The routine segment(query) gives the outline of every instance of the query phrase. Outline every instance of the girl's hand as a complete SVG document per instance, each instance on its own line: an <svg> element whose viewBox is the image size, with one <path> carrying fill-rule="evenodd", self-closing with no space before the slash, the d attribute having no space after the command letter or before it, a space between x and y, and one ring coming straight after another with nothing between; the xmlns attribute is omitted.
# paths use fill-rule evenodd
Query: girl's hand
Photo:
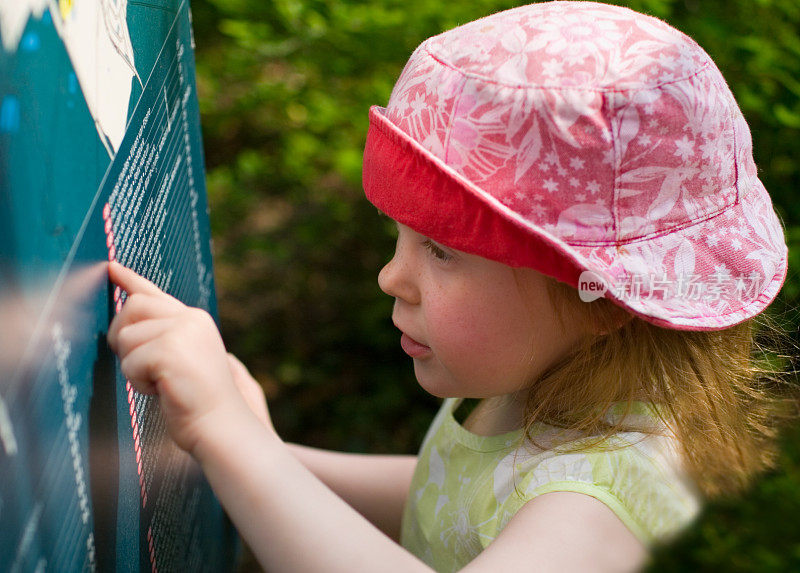
<svg viewBox="0 0 800 573"><path fill-rule="evenodd" d="M109 275L112 281L129 294L122 310L111 323L108 334L109 345L120 358L122 372L139 392L158 395L169 434L180 448L192 453L203 438L246 410L247 406L234 382L228 357L219 333L211 316L205 311L187 306L161 290L149 281L117 263L113 262L109 264Z"/></svg>
<svg viewBox="0 0 800 573"><path fill-rule="evenodd" d="M228 359L233 381L249 408L256 416L271 432L275 432L269 413L267 404L263 390L259 383L254 379L246 367L237 357L228 352Z"/></svg>

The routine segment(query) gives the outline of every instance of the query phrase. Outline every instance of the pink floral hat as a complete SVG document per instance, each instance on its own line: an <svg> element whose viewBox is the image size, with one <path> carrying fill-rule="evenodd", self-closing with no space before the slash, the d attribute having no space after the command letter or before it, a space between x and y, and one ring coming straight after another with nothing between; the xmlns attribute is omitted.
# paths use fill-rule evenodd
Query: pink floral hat
<svg viewBox="0 0 800 573"><path fill-rule="evenodd" d="M392 218L445 245L514 266L531 267L577 288L585 301L602 295L654 324L676 329L713 330L731 326L763 311L776 296L787 273L787 249L781 224L755 169L750 131L725 81L710 57L690 38L657 19L624 8L584 1L539 3L498 13L430 38L415 50L396 84L386 109L373 106L364 157L363 182L368 199Z"/></svg>

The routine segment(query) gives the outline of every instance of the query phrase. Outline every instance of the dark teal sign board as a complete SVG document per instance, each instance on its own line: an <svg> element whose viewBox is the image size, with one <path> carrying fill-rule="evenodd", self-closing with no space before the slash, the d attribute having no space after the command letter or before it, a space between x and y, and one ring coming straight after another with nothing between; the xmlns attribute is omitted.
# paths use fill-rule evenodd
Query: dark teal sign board
<svg viewBox="0 0 800 573"><path fill-rule="evenodd" d="M156 397L138 395L125 380L105 340L109 322L124 302L124 295L107 282L106 260L115 259L139 272L184 302L216 314L190 14L187 0L0 0L0 571L220 571L232 568L236 545L235 533L195 462L168 439Z"/></svg>

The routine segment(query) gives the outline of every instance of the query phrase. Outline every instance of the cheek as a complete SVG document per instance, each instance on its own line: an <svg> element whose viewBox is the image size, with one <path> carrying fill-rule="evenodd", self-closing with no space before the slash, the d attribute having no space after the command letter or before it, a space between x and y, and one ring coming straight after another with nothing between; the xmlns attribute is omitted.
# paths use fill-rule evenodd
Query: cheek
<svg viewBox="0 0 800 573"><path fill-rule="evenodd" d="M497 299L485 301L469 297L461 300L456 299L433 306L428 315L430 325L434 326L436 332L431 332L432 342L438 346L437 352L444 358L458 359L474 367L475 363L495 364L499 362L520 360L520 354L528 354L532 333L532 324L525 309L510 305L505 308L498 308Z"/></svg>

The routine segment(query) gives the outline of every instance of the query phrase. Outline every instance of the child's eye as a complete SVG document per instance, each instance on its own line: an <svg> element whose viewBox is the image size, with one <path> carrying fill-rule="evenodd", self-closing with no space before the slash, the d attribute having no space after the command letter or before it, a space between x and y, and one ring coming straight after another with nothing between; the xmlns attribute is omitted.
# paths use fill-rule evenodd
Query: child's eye
<svg viewBox="0 0 800 573"><path fill-rule="evenodd" d="M429 239L427 239L422 243L428 251L436 258L444 262L447 262L453 259L453 255L449 254L435 243Z"/></svg>

